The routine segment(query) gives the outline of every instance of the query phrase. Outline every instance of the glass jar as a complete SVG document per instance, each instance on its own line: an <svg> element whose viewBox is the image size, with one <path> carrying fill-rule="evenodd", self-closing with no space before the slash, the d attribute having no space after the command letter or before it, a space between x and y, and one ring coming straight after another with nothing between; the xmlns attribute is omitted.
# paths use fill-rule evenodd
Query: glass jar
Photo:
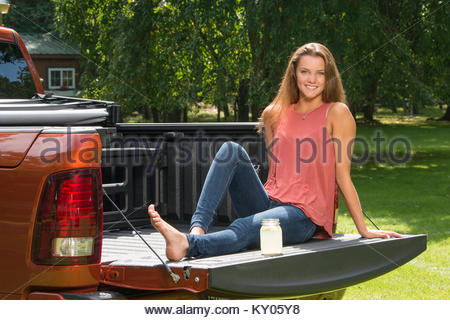
<svg viewBox="0 0 450 320"><path fill-rule="evenodd" d="M261 254L265 256L274 256L282 254L282 230L280 226L279 219L263 219L261 224L260 235L261 250Z"/></svg>

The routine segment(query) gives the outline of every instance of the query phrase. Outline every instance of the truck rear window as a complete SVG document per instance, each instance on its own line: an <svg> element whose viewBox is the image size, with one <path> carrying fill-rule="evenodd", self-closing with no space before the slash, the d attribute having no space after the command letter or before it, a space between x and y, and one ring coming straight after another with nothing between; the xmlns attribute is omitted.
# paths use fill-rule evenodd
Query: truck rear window
<svg viewBox="0 0 450 320"><path fill-rule="evenodd" d="M31 73L19 47L16 44L0 42L0 98L8 98L12 99L23 98L31 98L36 91L34 85Z"/></svg>

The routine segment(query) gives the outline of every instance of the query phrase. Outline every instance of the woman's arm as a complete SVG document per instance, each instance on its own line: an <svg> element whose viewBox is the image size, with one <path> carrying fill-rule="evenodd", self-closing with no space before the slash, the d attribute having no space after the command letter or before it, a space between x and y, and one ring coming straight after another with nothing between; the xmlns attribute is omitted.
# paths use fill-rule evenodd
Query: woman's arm
<svg viewBox="0 0 450 320"><path fill-rule="evenodd" d="M336 180L341 192L348 211L349 211L359 233L366 238L374 238L402 237L397 233L389 231L373 230L369 230L366 225L363 217L360 203L357 192L350 177L351 159L353 148L353 144L356 133L356 124L350 111L346 105L342 103L336 103L331 108L328 115L331 125L336 158ZM351 146L349 151L348 149L349 143Z"/></svg>
<svg viewBox="0 0 450 320"><path fill-rule="evenodd" d="M268 158L268 162L269 168L270 170L271 160L272 146L273 148L272 144L274 132L273 129L273 125L264 115L270 112L271 110L271 106L269 106L264 110L263 114L264 124L264 134L266 149L266 154Z"/></svg>
<svg viewBox="0 0 450 320"><path fill-rule="evenodd" d="M269 125L270 126L265 126L264 132L265 138L265 142L267 150L266 155L267 153L268 160L268 164L270 169L271 162L271 158L270 153L271 155L272 150L269 150L270 145L271 146L273 139L273 131L271 126Z"/></svg>

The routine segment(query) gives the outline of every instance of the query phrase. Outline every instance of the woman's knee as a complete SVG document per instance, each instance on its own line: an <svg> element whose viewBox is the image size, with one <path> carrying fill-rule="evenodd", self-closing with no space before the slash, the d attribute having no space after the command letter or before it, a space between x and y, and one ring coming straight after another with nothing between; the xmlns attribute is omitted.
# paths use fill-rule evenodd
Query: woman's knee
<svg viewBox="0 0 450 320"><path fill-rule="evenodd" d="M227 141L220 147L216 155L215 159L220 163L224 163L230 161L245 161L248 156L246 158L246 152L244 148L242 146L235 142L231 141Z"/></svg>

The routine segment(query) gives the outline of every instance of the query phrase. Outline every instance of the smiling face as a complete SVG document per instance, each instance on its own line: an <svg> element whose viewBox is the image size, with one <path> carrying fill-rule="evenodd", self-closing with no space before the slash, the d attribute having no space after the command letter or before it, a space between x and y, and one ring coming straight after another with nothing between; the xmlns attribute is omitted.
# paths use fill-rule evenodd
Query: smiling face
<svg viewBox="0 0 450 320"><path fill-rule="evenodd" d="M322 93L325 88L325 62L323 58L316 56L307 55L303 55L300 59L297 65L296 75L297 81L297 85L299 89L300 93L300 98L311 102L315 100L322 101Z"/></svg>

